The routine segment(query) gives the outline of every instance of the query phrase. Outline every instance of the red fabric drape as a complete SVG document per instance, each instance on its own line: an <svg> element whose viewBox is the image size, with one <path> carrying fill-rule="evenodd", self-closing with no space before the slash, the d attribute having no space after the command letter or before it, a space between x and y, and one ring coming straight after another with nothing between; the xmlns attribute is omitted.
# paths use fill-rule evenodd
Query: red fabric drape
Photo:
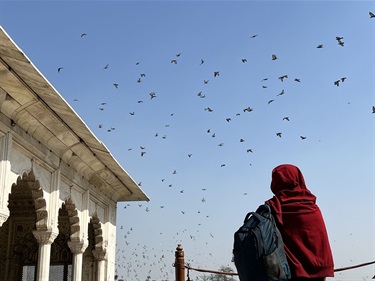
<svg viewBox="0 0 375 281"><path fill-rule="evenodd" d="M304 277L309 278L326 277L330 277L334 276L334 264L325 224L320 210L316 203L316 198L306 187L303 175L297 166L287 164L283 164L273 169L272 174L271 190L276 195L265 202L272 207L271 208L277 222L284 241L284 246L293 277Z"/></svg>

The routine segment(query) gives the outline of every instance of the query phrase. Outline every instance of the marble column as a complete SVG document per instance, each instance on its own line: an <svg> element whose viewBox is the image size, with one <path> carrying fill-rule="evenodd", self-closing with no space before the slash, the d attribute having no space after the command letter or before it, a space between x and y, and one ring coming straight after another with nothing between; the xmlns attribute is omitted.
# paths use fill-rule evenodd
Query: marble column
<svg viewBox="0 0 375 281"><path fill-rule="evenodd" d="M83 241L78 240L76 241L68 241L68 245L70 249L73 254L73 272L72 281L81 281L82 279L83 256L83 255L88 245L88 244L83 242Z"/></svg>
<svg viewBox="0 0 375 281"><path fill-rule="evenodd" d="M51 249L51 245L55 239L57 237L58 233L51 230L35 230L34 229L33 234L39 244L38 255L37 272L36 281L49 281L50 261Z"/></svg>
<svg viewBox="0 0 375 281"><path fill-rule="evenodd" d="M97 275L96 281L104 281L106 280L105 271L106 267L105 269L106 264L107 254L106 250L93 250L93 252L92 252L94 256L97 261Z"/></svg>

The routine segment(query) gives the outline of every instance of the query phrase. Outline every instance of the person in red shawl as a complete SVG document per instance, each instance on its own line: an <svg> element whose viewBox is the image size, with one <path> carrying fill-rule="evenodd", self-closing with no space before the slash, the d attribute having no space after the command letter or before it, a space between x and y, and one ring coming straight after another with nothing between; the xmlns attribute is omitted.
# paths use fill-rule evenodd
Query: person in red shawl
<svg viewBox="0 0 375 281"><path fill-rule="evenodd" d="M290 164L282 164L273 169L272 174L271 189L275 196L265 202L270 206L282 236L286 254L291 271L293 281L302 280L310 280L323 281L327 277L334 277L334 266L332 254L324 221L320 210L316 203L316 197L307 188L302 174L298 167Z"/></svg>

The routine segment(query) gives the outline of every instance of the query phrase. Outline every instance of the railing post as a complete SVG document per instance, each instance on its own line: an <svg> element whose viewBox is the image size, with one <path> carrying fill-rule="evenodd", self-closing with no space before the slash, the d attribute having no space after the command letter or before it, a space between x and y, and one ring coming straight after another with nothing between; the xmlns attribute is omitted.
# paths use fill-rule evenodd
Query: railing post
<svg viewBox="0 0 375 281"><path fill-rule="evenodd" d="M184 252L181 244L178 244L178 245L175 252L175 281L185 281L185 271Z"/></svg>

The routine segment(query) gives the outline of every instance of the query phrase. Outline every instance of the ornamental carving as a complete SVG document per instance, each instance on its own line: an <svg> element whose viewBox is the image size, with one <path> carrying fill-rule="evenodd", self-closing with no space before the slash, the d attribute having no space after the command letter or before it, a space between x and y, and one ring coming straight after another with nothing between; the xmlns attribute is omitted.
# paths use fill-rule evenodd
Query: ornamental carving
<svg viewBox="0 0 375 281"><path fill-rule="evenodd" d="M30 216L31 213L33 216L35 211L36 215L36 230L47 230L47 221L48 213L46 209L46 202L43 196L43 191L38 180L36 180L33 170L28 173L24 172L23 175L17 178L17 182L12 185L11 190L11 194L9 194L9 206L8 204L9 209L13 214L17 214L21 216Z"/></svg>

